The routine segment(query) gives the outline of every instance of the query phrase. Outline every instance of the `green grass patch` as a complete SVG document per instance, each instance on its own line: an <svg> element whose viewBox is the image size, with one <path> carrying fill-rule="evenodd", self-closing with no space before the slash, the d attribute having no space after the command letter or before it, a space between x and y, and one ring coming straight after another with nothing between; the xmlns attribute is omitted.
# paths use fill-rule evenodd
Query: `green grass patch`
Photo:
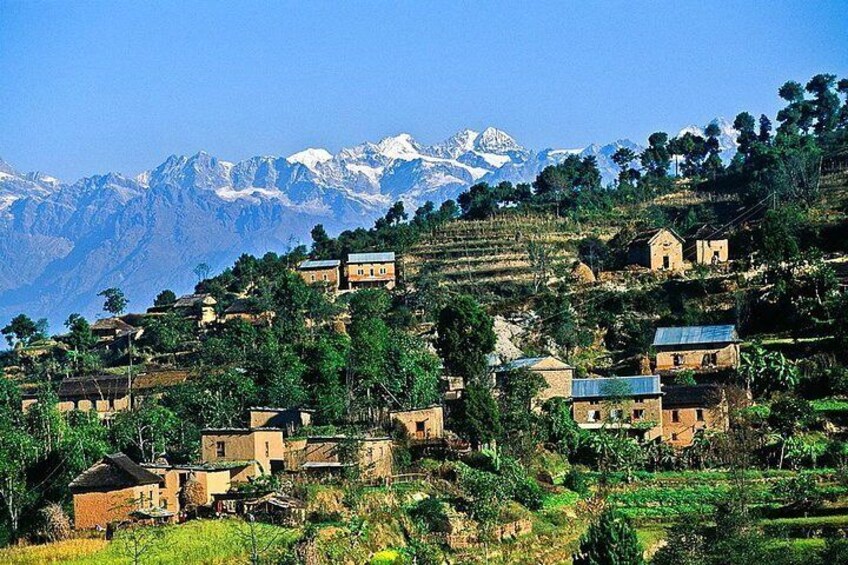
<svg viewBox="0 0 848 565"><path fill-rule="evenodd" d="M546 496L543 500L543 504L542 506L543 510L551 510L563 507L574 505L580 498L579 494L569 490L563 490L565 491Z"/></svg>
<svg viewBox="0 0 848 565"><path fill-rule="evenodd" d="M826 399L813 400L811 403L815 411L826 413L840 413L838 412L848 413L848 399L832 398L824 398Z"/></svg>
<svg viewBox="0 0 848 565"><path fill-rule="evenodd" d="M237 520L197 520L185 524L161 527L161 537L154 539L148 551L144 553L143 562L149 565L192 564L220 564L244 561L249 553L239 534L244 530L244 524ZM127 565L131 563L126 544L119 539L108 542L98 539L75 539L37 546L7 548L0 551L0 563L12 565L39 565L43 563L60 563L72 565ZM264 545L271 545L268 555L278 555L294 543L299 535L297 531L264 524L259 525L259 538Z"/></svg>

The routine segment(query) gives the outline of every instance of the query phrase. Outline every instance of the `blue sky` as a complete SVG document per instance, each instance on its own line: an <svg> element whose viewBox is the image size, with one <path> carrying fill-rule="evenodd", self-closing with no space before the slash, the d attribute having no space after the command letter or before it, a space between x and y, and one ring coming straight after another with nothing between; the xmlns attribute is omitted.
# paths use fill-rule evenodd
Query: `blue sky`
<svg viewBox="0 0 848 565"><path fill-rule="evenodd" d="M232 161L260 154L286 155L310 145L336 149L404 131L429 144L464 128L501 127L529 147L570 147L628 137L641 142L652 130L674 130L721 115L731 118L741 110L773 114L779 107L776 88L789 78L804 81L819 71L848 75L848 2L440 2L52 2L0 0L0 156L22 170L41 170L68 180L108 170L133 174L156 165L171 153L190 154L202 149Z"/></svg>

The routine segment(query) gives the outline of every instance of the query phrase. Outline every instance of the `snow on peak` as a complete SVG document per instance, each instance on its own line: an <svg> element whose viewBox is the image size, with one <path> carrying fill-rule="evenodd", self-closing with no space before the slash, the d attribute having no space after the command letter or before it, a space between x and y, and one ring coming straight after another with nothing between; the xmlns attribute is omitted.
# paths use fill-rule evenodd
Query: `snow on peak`
<svg viewBox="0 0 848 565"><path fill-rule="evenodd" d="M394 159L413 159L420 156L420 147L416 141L408 133L402 133L396 136L386 137L376 145L378 152L387 157Z"/></svg>
<svg viewBox="0 0 848 565"><path fill-rule="evenodd" d="M487 127L474 141L474 149L486 153L502 154L508 152L522 149L513 138L506 133L493 127Z"/></svg>
<svg viewBox="0 0 848 565"><path fill-rule="evenodd" d="M307 149L293 154L286 158L289 163L298 163L303 165L310 169L314 169L319 164L332 160L333 156L330 152L323 148L307 148Z"/></svg>

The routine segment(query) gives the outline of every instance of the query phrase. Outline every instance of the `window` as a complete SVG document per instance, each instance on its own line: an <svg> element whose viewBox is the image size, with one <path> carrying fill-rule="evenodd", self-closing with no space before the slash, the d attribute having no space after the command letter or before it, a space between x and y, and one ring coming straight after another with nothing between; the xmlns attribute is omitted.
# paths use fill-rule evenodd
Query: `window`
<svg viewBox="0 0 848 565"><path fill-rule="evenodd" d="M611 410L610 411L610 420L612 421L616 421L616 422L621 420L623 415L621 409L613 409Z"/></svg>
<svg viewBox="0 0 848 565"><path fill-rule="evenodd" d="M708 353L704 355L702 361L702 366L713 366L717 364L717 353Z"/></svg>
<svg viewBox="0 0 848 565"><path fill-rule="evenodd" d="M590 410L587 414L587 422L597 422L600 416L600 415L599 411L595 410Z"/></svg>
<svg viewBox="0 0 848 565"><path fill-rule="evenodd" d="M681 422L680 421L679 415L679 411L677 410L673 410L672 413L672 422L677 423Z"/></svg>
<svg viewBox="0 0 848 565"><path fill-rule="evenodd" d="M168 500L165 498L164 497L161 501L163 510L164 509L167 510L168 506Z"/></svg>
<svg viewBox="0 0 848 565"><path fill-rule="evenodd" d="M372 267L370 270L370 276L374 277L374 270Z"/></svg>
<svg viewBox="0 0 848 565"><path fill-rule="evenodd" d="M328 276L325 272L325 274L323 274L323 280L326 281L328 280Z"/></svg>
<svg viewBox="0 0 848 565"><path fill-rule="evenodd" d="M719 263L720 261L720 256L719 251L713 251L712 259L712 263L715 264Z"/></svg>
<svg viewBox="0 0 848 565"><path fill-rule="evenodd" d="M362 275L364 274L364 270L362 269L358 269L357 273L358 275Z"/></svg>
<svg viewBox="0 0 848 565"><path fill-rule="evenodd" d="M704 413L703 409L697 409L696 412L696 420L700 422L704 422Z"/></svg>
<svg viewBox="0 0 848 565"><path fill-rule="evenodd" d="M642 420L644 416L644 410L642 409L636 409L634 410L633 411L633 420Z"/></svg>
<svg viewBox="0 0 848 565"><path fill-rule="evenodd" d="M671 440L673 441L677 441L678 439L678 434L676 433L672 433L671 436Z"/></svg>
<svg viewBox="0 0 848 565"><path fill-rule="evenodd" d="M684 362L684 356L681 354L674 354L673 357L673 364L676 368L678 366L682 366Z"/></svg>
<svg viewBox="0 0 848 565"><path fill-rule="evenodd" d="M590 400L589 403L590 405L595 406L600 404L600 401L598 400Z"/></svg>
<svg viewBox="0 0 848 565"><path fill-rule="evenodd" d="M270 445L268 441L266 441L265 444L265 457L268 458L270 457Z"/></svg>
<svg viewBox="0 0 848 565"><path fill-rule="evenodd" d="M381 275L385 275L386 273L386 269L384 268L380 268L379 272Z"/></svg>
<svg viewBox="0 0 848 565"><path fill-rule="evenodd" d="M663 269L669 269L670 267L670 257L666 255L667 256L663 256Z"/></svg>
<svg viewBox="0 0 848 565"><path fill-rule="evenodd" d="M313 273L311 276L311 282L315 282L316 280L315 276Z"/></svg>
<svg viewBox="0 0 848 565"><path fill-rule="evenodd" d="M216 444L216 456L219 457L225 457L226 453L225 446L225 442L223 441L217 441Z"/></svg>

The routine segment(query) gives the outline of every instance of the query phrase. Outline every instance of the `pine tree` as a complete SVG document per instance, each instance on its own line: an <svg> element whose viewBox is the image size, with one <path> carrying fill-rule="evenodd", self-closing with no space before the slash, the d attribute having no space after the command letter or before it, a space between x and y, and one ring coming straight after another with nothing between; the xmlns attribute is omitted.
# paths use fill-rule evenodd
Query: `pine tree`
<svg viewBox="0 0 848 565"><path fill-rule="evenodd" d="M627 518L613 510L605 510L598 520L592 524L581 539L578 552L573 555L573 565L644 565L643 550L639 543L634 529Z"/></svg>

